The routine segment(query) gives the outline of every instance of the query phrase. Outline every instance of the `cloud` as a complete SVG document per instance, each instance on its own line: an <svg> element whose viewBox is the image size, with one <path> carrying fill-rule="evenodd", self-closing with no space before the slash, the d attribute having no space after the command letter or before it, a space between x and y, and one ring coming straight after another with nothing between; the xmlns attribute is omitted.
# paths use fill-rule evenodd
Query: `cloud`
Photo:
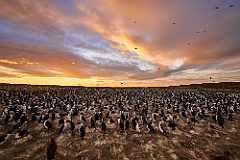
<svg viewBox="0 0 240 160"><path fill-rule="evenodd" d="M204 2L200 1L188 1L184 0L174 1L162 1L154 0L150 2L142 0L122 1L101 0L83 1L72 0L68 1L58 0L48 1L36 1L4 0L0 2L0 66L5 68L2 72L1 77L8 77L11 75L21 77L27 76L50 77L69 77L83 79L89 79L96 77L113 82L115 80L125 80L137 84L137 81L141 81L148 80L148 84L152 83L157 84L159 80L164 80L173 83L174 79L178 82L180 76L185 77L188 84L191 73L187 72L192 69L196 73L206 72L207 75L209 70L214 70L219 73L232 69L239 70L239 64L235 59L239 59L240 48L239 44L240 38L239 1L233 0L225 1L221 0L216 2L208 1ZM205 80L195 76L196 83ZM220 10L214 10L215 6L219 6ZM234 4L233 8L229 8L229 4ZM236 78L235 73L232 73L232 77ZM169 77L174 77L170 81Z"/></svg>

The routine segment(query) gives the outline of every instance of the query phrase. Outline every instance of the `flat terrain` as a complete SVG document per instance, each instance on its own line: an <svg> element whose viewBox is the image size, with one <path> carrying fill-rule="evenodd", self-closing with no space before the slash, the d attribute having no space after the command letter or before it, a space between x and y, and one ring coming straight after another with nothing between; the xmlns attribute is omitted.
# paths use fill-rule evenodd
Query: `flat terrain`
<svg viewBox="0 0 240 160"><path fill-rule="evenodd" d="M30 133L26 136L22 138L15 138L16 130L9 134L7 140L0 145L0 160L21 159L26 159L37 160L46 159L46 154L45 150L46 146L52 137L54 137L58 146L56 155L54 159L87 159L173 159L204 159L211 159L218 155L222 155L226 150L231 153L230 159L236 160L240 158L240 134L239 99L240 95L239 90L231 89L207 89L203 90L197 89L193 90L183 89L119 89L73 88L21 87L6 87L1 90L0 109L0 113L10 106L16 105L18 109L21 107L28 117L28 121L20 130L27 129ZM129 120L134 117L139 117L139 125L142 129L140 134L130 124L130 129L124 131L120 131L117 120L120 115L120 109L129 114ZM78 112L72 117L76 127L72 135L69 129L69 125L67 122L62 133L58 134L58 128L59 114L65 114L65 121L68 117L67 113L73 108L77 108ZM106 134L102 133L100 120L96 120L97 128L91 128L89 124L89 118L96 112L102 112L107 126ZM49 131L45 130L42 122L38 123L40 113L46 115L51 107L53 108L57 118L52 120L51 111L49 120L52 124L53 128ZM17 123L11 118L6 125L4 121L6 115L2 115L0 121L0 136L6 134ZM196 122L187 123L187 117L193 117L190 113L195 107L197 112L197 108L204 108L207 112L206 116L202 119L195 115ZM213 108L222 108L221 114L224 120L223 128L216 122L212 120ZM140 117L142 110L146 106L148 106L148 112L146 116L148 123L151 123L154 129L153 133L149 132L145 124L141 122ZM163 117L170 117L174 114L177 118L173 121L176 126L175 129L168 127L169 120L163 121ZM167 137L160 132L158 125L160 121L166 124ZM86 135L82 140L79 135L79 127L81 123L85 125ZM224 105L230 111L232 106L236 106L232 114L233 120L228 120L228 115L224 111ZM33 106L37 106L38 110L35 112L37 116L35 121L30 121ZM108 111L111 111L109 116L116 122L110 124L107 123L108 119L106 115ZM79 117L80 113L87 119L82 123ZM164 111L164 116L159 115L156 109ZM177 106L179 113L174 111L172 106ZM157 113L157 118L153 120L152 113ZM30 107L26 109L20 105L24 104ZM186 117L181 114L185 108ZM217 129L210 128L210 124L214 125ZM68 105L70 108L64 110ZM15 114L11 110L10 114ZM60 104L65 107L61 108ZM19 95L23 95L24 99ZM136 110L136 105L139 106Z"/></svg>

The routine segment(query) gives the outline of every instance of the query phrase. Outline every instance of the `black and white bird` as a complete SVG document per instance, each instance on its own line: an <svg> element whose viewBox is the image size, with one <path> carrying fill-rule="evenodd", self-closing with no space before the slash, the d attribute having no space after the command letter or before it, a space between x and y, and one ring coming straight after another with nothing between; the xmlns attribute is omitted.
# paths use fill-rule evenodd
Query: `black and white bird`
<svg viewBox="0 0 240 160"><path fill-rule="evenodd" d="M55 157L57 149L57 145L54 138L52 138L46 149L46 155L48 160L53 159Z"/></svg>
<svg viewBox="0 0 240 160"><path fill-rule="evenodd" d="M0 136L0 144L2 144L9 138L10 134L9 132L8 134L7 134Z"/></svg>
<svg viewBox="0 0 240 160"><path fill-rule="evenodd" d="M4 123L4 125L7 125L11 118L11 116L9 112L8 113L5 118Z"/></svg>
<svg viewBox="0 0 240 160"><path fill-rule="evenodd" d="M166 130L164 129L163 125L159 120L159 129L162 134L167 137L168 137L167 134Z"/></svg>
<svg viewBox="0 0 240 160"><path fill-rule="evenodd" d="M150 123L147 123L147 128L150 133L153 133L154 132L154 128L153 127Z"/></svg>
<svg viewBox="0 0 240 160"><path fill-rule="evenodd" d="M44 121L49 119L49 114L45 114L47 115L44 115L43 119Z"/></svg>
<svg viewBox="0 0 240 160"><path fill-rule="evenodd" d="M25 114L26 113L23 113L20 119L20 122L23 123L24 123L28 120Z"/></svg>
<svg viewBox="0 0 240 160"><path fill-rule="evenodd" d="M109 124L113 124L115 122L110 116L109 119L107 123Z"/></svg>
<svg viewBox="0 0 240 160"><path fill-rule="evenodd" d="M69 121L66 121L70 123L70 128L69 128L73 136L75 128L75 122L74 124L73 120Z"/></svg>
<svg viewBox="0 0 240 160"><path fill-rule="evenodd" d="M79 133L82 140L83 139L85 135L85 129L83 125L84 124L81 124L79 129Z"/></svg>
<svg viewBox="0 0 240 160"><path fill-rule="evenodd" d="M218 130L218 128L209 122L209 127L213 129Z"/></svg>
<svg viewBox="0 0 240 160"><path fill-rule="evenodd" d="M44 123L44 128L49 131L50 130L52 129L52 124L47 120L45 120Z"/></svg>
<svg viewBox="0 0 240 160"><path fill-rule="evenodd" d="M137 121L136 125L136 129L134 130L138 131L136 132L140 134L141 133L141 129Z"/></svg>
<svg viewBox="0 0 240 160"><path fill-rule="evenodd" d="M63 124L64 126L65 122L63 118L61 118L60 120L59 118L58 125L59 126Z"/></svg>
<svg viewBox="0 0 240 160"><path fill-rule="evenodd" d="M81 122L85 122L86 120L82 113L80 113L80 120Z"/></svg>
<svg viewBox="0 0 240 160"><path fill-rule="evenodd" d="M43 118L43 114L41 113L38 120L38 123L42 123Z"/></svg>
<svg viewBox="0 0 240 160"><path fill-rule="evenodd" d="M22 130L18 132L17 132L15 136L16 139L22 138L28 135L30 132L26 130Z"/></svg>

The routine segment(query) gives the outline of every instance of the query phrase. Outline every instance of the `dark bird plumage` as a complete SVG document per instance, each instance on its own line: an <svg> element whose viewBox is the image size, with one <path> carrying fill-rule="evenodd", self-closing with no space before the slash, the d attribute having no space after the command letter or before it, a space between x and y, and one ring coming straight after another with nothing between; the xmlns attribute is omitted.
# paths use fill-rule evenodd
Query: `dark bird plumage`
<svg viewBox="0 0 240 160"><path fill-rule="evenodd" d="M80 137L83 139L85 135L85 129L83 125L81 123L79 130Z"/></svg>
<svg viewBox="0 0 240 160"><path fill-rule="evenodd" d="M18 131L20 132L16 133L15 138L22 138L28 135L30 132L26 130L21 130L23 131Z"/></svg>
<svg viewBox="0 0 240 160"><path fill-rule="evenodd" d="M220 115L217 116L217 121L220 127L221 126L223 129L224 121L224 120L222 116Z"/></svg>
<svg viewBox="0 0 240 160"><path fill-rule="evenodd" d="M90 120L90 127L95 128L96 128L96 126L95 122L92 117L91 115Z"/></svg>
<svg viewBox="0 0 240 160"><path fill-rule="evenodd" d="M107 123L109 124L113 124L115 121L111 118L110 117Z"/></svg>
<svg viewBox="0 0 240 160"><path fill-rule="evenodd" d="M31 122L35 121L36 119L36 114L34 112L31 117Z"/></svg>
<svg viewBox="0 0 240 160"><path fill-rule="evenodd" d="M20 129L23 125L24 124L20 122L18 123L12 127L12 130L16 130Z"/></svg>
<svg viewBox="0 0 240 160"><path fill-rule="evenodd" d="M120 131L123 131L124 129L124 124L122 120L121 119L119 125Z"/></svg>
<svg viewBox="0 0 240 160"><path fill-rule="evenodd" d="M7 133L6 135L4 135L0 136L0 144L4 143L7 139L8 135Z"/></svg>
<svg viewBox="0 0 240 160"><path fill-rule="evenodd" d="M46 151L46 155L48 160L53 159L55 157L57 149L57 145L54 139L55 138L52 138L50 144L47 146Z"/></svg>
<svg viewBox="0 0 240 160"><path fill-rule="evenodd" d="M230 112L228 115L228 120L232 121L233 119L232 114Z"/></svg>
<svg viewBox="0 0 240 160"><path fill-rule="evenodd" d="M44 123L44 128L48 130L51 130L52 128L52 124L47 120L45 120Z"/></svg>
<svg viewBox="0 0 240 160"><path fill-rule="evenodd" d="M159 122L159 129L162 134L168 138L169 138L167 135L167 133L162 124Z"/></svg>
<svg viewBox="0 0 240 160"><path fill-rule="evenodd" d="M218 130L218 128L212 124L208 125L210 126L210 128L217 130Z"/></svg>
<svg viewBox="0 0 240 160"><path fill-rule="evenodd" d="M21 124L22 123L25 123L27 120L27 118L25 114L23 114L20 119Z"/></svg>
<svg viewBox="0 0 240 160"><path fill-rule="evenodd" d="M85 122L86 121L85 117L81 114L80 115L80 121Z"/></svg>
<svg viewBox="0 0 240 160"><path fill-rule="evenodd" d="M63 121L65 120L61 118L58 122L58 126L61 126L59 125L66 123Z"/></svg>
<svg viewBox="0 0 240 160"><path fill-rule="evenodd" d="M75 124L72 120L70 121L66 121L69 122L70 126L69 130L70 130L73 135L74 133L75 128Z"/></svg>
<svg viewBox="0 0 240 160"><path fill-rule="evenodd" d="M232 155L229 151L225 151L222 155L219 155L211 159L214 160L230 160L230 159Z"/></svg>
<svg viewBox="0 0 240 160"><path fill-rule="evenodd" d="M128 130L130 125L128 118L125 122L125 130Z"/></svg>
<svg viewBox="0 0 240 160"><path fill-rule="evenodd" d="M101 123L101 128L104 134L105 134L106 130L106 124L103 119Z"/></svg>
<svg viewBox="0 0 240 160"><path fill-rule="evenodd" d="M154 129L153 126L149 123L147 125L148 131L152 133L153 131L154 133Z"/></svg>
<svg viewBox="0 0 240 160"><path fill-rule="evenodd" d="M169 120L168 127L169 127L173 130L175 130L176 126L176 124L174 122L170 121Z"/></svg>
<svg viewBox="0 0 240 160"><path fill-rule="evenodd" d="M49 119L49 114L46 114L43 118L44 121Z"/></svg>
<svg viewBox="0 0 240 160"><path fill-rule="evenodd" d="M52 112L52 120L55 120L56 116L55 117L55 112Z"/></svg>

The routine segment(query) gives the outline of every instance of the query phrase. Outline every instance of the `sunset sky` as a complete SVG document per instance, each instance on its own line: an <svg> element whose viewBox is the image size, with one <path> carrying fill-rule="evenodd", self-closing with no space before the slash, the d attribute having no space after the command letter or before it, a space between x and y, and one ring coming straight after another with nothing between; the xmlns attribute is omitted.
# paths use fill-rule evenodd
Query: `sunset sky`
<svg viewBox="0 0 240 160"><path fill-rule="evenodd" d="M234 82L240 80L240 0L33 0L0 0L0 83L42 84L96 86L113 86L118 87L137 86L164 86L199 83L220 82Z"/></svg>

